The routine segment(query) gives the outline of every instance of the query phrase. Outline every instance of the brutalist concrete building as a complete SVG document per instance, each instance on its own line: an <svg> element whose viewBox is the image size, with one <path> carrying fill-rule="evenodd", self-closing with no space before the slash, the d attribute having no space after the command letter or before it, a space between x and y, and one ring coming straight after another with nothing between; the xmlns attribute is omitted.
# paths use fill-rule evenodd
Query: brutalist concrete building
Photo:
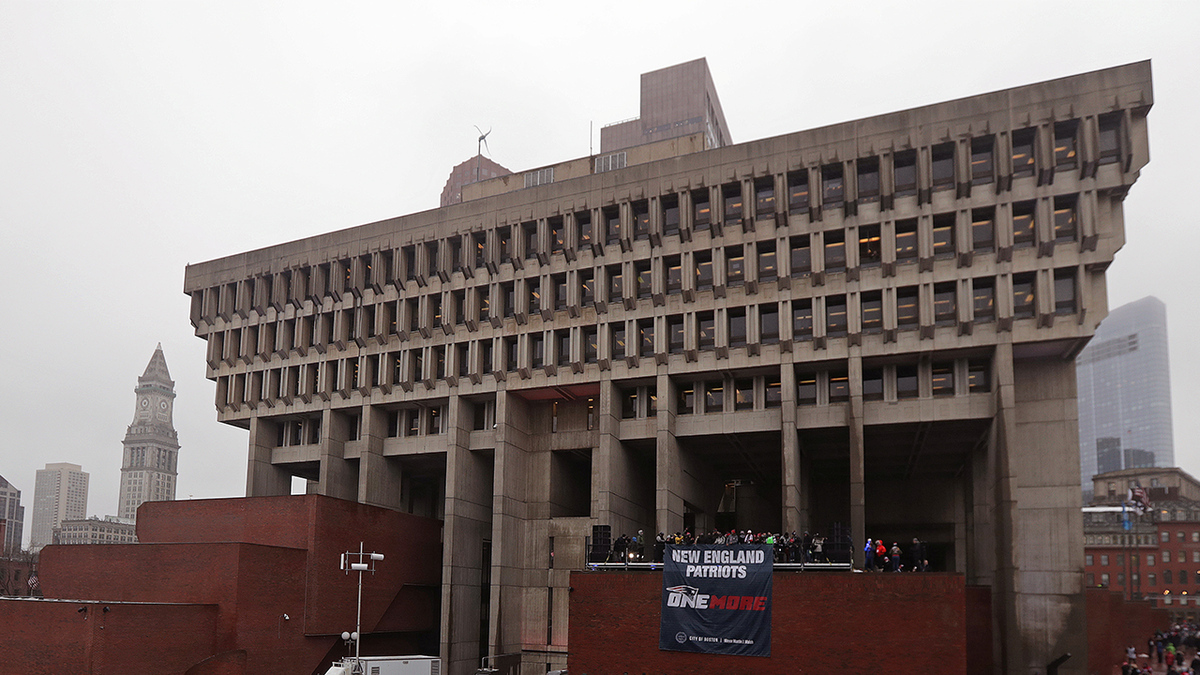
<svg viewBox="0 0 1200 675"><path fill-rule="evenodd" d="M207 374L215 383L218 420L249 429L248 496L288 494L293 476L307 478L310 491L443 520L442 654L452 673L471 673L481 655L518 654L528 674L565 663L569 572L582 566L593 525L611 525L612 534L726 528L842 534L858 552L866 538L927 541L931 565L991 589L996 669L1023 674L1066 652L1085 653L1075 359L1107 311L1104 272L1125 240L1122 202L1148 158L1146 115L1152 103L1150 63L1142 62L787 135L710 149L702 132L626 148L623 167L589 157L465 186L458 204L188 266L185 283L197 336L208 341ZM1059 672L1083 672L1079 659Z"/></svg>

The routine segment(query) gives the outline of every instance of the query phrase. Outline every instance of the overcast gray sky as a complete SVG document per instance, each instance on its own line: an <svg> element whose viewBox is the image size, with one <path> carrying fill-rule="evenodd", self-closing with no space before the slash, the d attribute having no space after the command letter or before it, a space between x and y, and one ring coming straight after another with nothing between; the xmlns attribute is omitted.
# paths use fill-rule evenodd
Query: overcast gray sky
<svg viewBox="0 0 1200 675"><path fill-rule="evenodd" d="M215 422L214 385L204 377L204 343L193 335L181 282L186 264L434 207L450 169L476 152L475 124L487 130L493 159L515 171L589 154L589 123L601 124L637 116L639 73L706 56L736 143L1150 58L1157 100L1149 118L1151 161L1125 202L1127 244L1108 273L1110 307L1153 294L1168 304L1177 464L1200 475L1200 362L1194 350L1200 315L1194 308L1200 239L1190 175L1197 162L1200 3L1181 2L713 3L316 2L0 1L0 473L23 491L28 539L35 471L48 462L76 462L92 475L88 514L116 513L122 438L133 415L133 386L160 341L178 391L174 418L181 443L178 498L243 496L247 433Z"/></svg>

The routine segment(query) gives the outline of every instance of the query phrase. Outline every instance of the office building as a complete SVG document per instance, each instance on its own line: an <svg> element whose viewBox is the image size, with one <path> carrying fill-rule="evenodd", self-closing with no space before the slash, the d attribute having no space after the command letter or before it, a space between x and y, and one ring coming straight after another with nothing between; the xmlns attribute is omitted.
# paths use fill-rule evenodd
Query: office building
<svg viewBox="0 0 1200 675"><path fill-rule="evenodd" d="M1094 474L1144 467L1174 467L1166 307L1159 299L1150 296L1112 310L1096 330L1095 337L1076 359L1077 368L1081 478L1085 491L1090 488Z"/></svg>
<svg viewBox="0 0 1200 675"><path fill-rule="evenodd" d="M21 492L0 475L0 524L3 534L0 538L0 557L21 550L23 541L24 515L25 510L21 503Z"/></svg>
<svg viewBox="0 0 1200 675"><path fill-rule="evenodd" d="M247 496L288 495L294 477L307 478L309 491L443 520L441 655L451 673L473 673L481 655L517 654L525 674L566 665L569 571L583 567L593 526L611 526L613 534L726 528L843 533L836 543L859 564L864 537L925 540L933 569L962 573L968 585L989 588L997 669L1030 673L1065 652L1084 653L1083 554L1074 360L1106 312L1105 271L1125 239L1122 204L1148 157L1146 117L1153 100L1148 61L732 146L707 149L706 132L629 147L626 168L599 167L592 156L464 187L462 203L188 266L184 283L197 336L205 340L218 420L249 430Z"/></svg>
<svg viewBox="0 0 1200 675"><path fill-rule="evenodd" d="M65 463L52 463L36 473L30 548L35 551L53 542L53 530L64 520L82 519L86 515L89 476L80 465Z"/></svg>
<svg viewBox="0 0 1200 675"><path fill-rule="evenodd" d="M642 74L640 84L640 113L638 117L606 125L601 130L601 156L597 158L596 172L623 167L622 158L613 154L631 147L700 133L706 150L732 145L732 140L705 57L689 62L679 64Z"/></svg>
<svg viewBox="0 0 1200 675"><path fill-rule="evenodd" d="M104 544L133 543L137 542L135 521L107 515L103 519L94 516L86 519L74 520L64 520L53 532L53 544Z"/></svg>
<svg viewBox="0 0 1200 675"><path fill-rule="evenodd" d="M173 501L176 494L177 464L179 446L172 416L175 392L160 343L153 354L135 389L135 415L124 439L118 517L132 522L136 520L137 508L146 501Z"/></svg>

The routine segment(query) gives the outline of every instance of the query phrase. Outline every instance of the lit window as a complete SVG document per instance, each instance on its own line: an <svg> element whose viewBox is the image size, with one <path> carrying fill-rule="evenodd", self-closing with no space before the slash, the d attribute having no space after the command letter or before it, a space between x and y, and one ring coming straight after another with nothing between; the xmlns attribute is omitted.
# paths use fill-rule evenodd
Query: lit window
<svg viewBox="0 0 1200 675"><path fill-rule="evenodd" d="M895 236L896 244L896 259L898 263L909 262L916 260L918 253L917 230L917 223L915 219L895 222L896 232Z"/></svg>
<svg viewBox="0 0 1200 675"><path fill-rule="evenodd" d="M1055 166L1059 169L1075 168L1077 164L1076 132L1078 126L1077 119L1063 122L1056 123L1054 129L1054 146Z"/></svg>
<svg viewBox="0 0 1200 675"><path fill-rule="evenodd" d="M882 255L881 248L882 244L879 225L868 225L859 227L859 267L872 267L880 264Z"/></svg>
<svg viewBox="0 0 1200 675"><path fill-rule="evenodd" d="M1077 237L1076 197L1071 195L1056 197L1054 201L1054 233L1056 242L1068 242L1075 241Z"/></svg>
<svg viewBox="0 0 1200 675"><path fill-rule="evenodd" d="M934 396L953 396L955 393L954 366L952 362L945 362L932 364L932 392Z"/></svg>
<svg viewBox="0 0 1200 675"><path fill-rule="evenodd" d="M828 272L837 272L844 271L846 266L845 239L844 232L840 230L826 232L824 236L825 270Z"/></svg>
<svg viewBox="0 0 1200 675"><path fill-rule="evenodd" d="M745 258L742 246L734 246L726 249L726 284L729 286L738 286L742 285L745 279Z"/></svg>
<svg viewBox="0 0 1200 675"><path fill-rule="evenodd" d="M914 286L897 289L897 324L900 329L911 329L917 326L919 322L919 313L918 288Z"/></svg>
<svg viewBox="0 0 1200 675"><path fill-rule="evenodd" d="M834 371L829 373L829 402L836 403L849 401L849 379L847 371Z"/></svg>
<svg viewBox="0 0 1200 675"><path fill-rule="evenodd" d="M971 175L972 185L977 185L990 183L994 180L993 136L972 139L971 148Z"/></svg>
<svg viewBox="0 0 1200 675"><path fill-rule="evenodd" d="M842 203L844 199L844 193L843 168L840 163L827 165L821 168L822 186L822 204L829 206L834 206Z"/></svg>
<svg viewBox="0 0 1200 675"><path fill-rule="evenodd" d="M1012 132L1012 172L1014 178L1034 176L1036 166L1034 149L1036 134L1036 129L1023 129Z"/></svg>
<svg viewBox="0 0 1200 675"><path fill-rule="evenodd" d="M957 319L956 286L955 282L938 283L934 287L934 320L939 325L946 325L953 324Z"/></svg>
<svg viewBox="0 0 1200 675"><path fill-rule="evenodd" d="M761 282L768 282L773 281L777 278L778 272L777 260L775 247L773 242L760 242L757 247L758 259L758 280Z"/></svg>
<svg viewBox="0 0 1200 675"><path fill-rule="evenodd" d="M799 340L807 340L812 338L813 330L813 314L811 300L805 299L792 300L792 308L793 338Z"/></svg>
<svg viewBox="0 0 1200 675"><path fill-rule="evenodd" d="M1015 248L1029 247L1035 244L1035 202L1030 202L1014 203L1013 208L1013 243Z"/></svg>
<svg viewBox="0 0 1200 675"><path fill-rule="evenodd" d="M758 216L767 216L773 214L775 210L775 186L773 177L764 177L755 181L755 198L756 204L755 211Z"/></svg>
<svg viewBox="0 0 1200 675"><path fill-rule="evenodd" d="M810 200L809 196L808 171L804 169L788 173L788 188L789 210L793 214L808 212Z"/></svg>
<svg viewBox="0 0 1200 675"><path fill-rule="evenodd" d="M995 319L995 282L993 277L972 279L973 291L974 319L977 322L989 322Z"/></svg>
<svg viewBox="0 0 1200 675"><path fill-rule="evenodd" d="M1034 317L1035 311L1034 284L1033 273L1013 275L1013 285L1014 299L1013 316L1018 319Z"/></svg>
<svg viewBox="0 0 1200 675"><path fill-rule="evenodd" d="M882 295L881 291L870 291L861 293L861 314L862 330L867 333L878 332L882 329L883 324L882 305Z"/></svg>
<svg viewBox="0 0 1200 675"><path fill-rule="evenodd" d="M975 209L972 212L972 249L977 252L990 252L994 250L995 241L994 216L994 208Z"/></svg>
<svg viewBox="0 0 1200 675"><path fill-rule="evenodd" d="M712 289L713 285L713 272L711 254L707 252L702 252L694 254L694 262L696 270L696 290L703 291Z"/></svg>
<svg viewBox="0 0 1200 675"><path fill-rule="evenodd" d="M698 189L691 192L693 211L693 227L697 230L707 230L711 223L711 209L710 198L708 189Z"/></svg>
<svg viewBox="0 0 1200 675"><path fill-rule="evenodd" d="M793 237L790 242L790 251L791 273L792 277L798 277L806 275L811 272L811 257L810 240L808 236L803 236Z"/></svg>
<svg viewBox="0 0 1200 675"><path fill-rule="evenodd" d="M826 335L830 337L841 337L847 335L847 324L846 303L844 295L826 297L826 314L827 324Z"/></svg>
<svg viewBox="0 0 1200 675"><path fill-rule="evenodd" d="M731 183L722 187L722 195L724 203L724 217L727 222L735 222L741 219L743 215L743 205L741 183Z"/></svg>
<svg viewBox="0 0 1200 675"><path fill-rule="evenodd" d="M955 252L955 217L954 213L934 215L933 220L933 236L934 256L939 257L946 257L953 256Z"/></svg>

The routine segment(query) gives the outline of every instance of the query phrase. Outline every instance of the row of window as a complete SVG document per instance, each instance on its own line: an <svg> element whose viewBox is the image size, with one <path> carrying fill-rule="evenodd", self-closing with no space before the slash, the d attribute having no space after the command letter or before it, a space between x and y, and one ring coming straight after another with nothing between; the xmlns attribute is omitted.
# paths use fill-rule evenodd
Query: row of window
<svg viewBox="0 0 1200 675"><path fill-rule="evenodd" d="M1145 555L1146 566L1155 566L1157 560L1161 559L1162 563L1167 564L1172 562L1187 563L1189 556L1187 551L1180 550L1173 553L1169 550L1160 550L1158 554L1150 553ZM1110 554L1099 554L1099 566L1109 566ZM1200 563L1200 550L1191 552L1190 558L1192 563ZM1116 565L1120 566L1124 564L1124 554L1115 554L1114 559ZM1096 554L1086 554L1086 566L1093 566ZM1131 562L1137 562L1138 554L1131 554Z"/></svg>
<svg viewBox="0 0 1200 675"><path fill-rule="evenodd" d="M933 215L794 236L786 239L753 242L659 259L653 263L663 280L660 294L684 289L684 267L695 270L695 282L686 287L701 291L715 284L737 286L746 281L770 282L782 276L802 277L816 271L833 273L894 262L900 264L926 258L949 257L959 253L987 253L1002 248L1018 248L1075 241L1079 238L1078 195L1073 194L1002 205ZM223 318L273 306L279 309L288 302L301 306L305 299L340 298L393 284L402 289L407 281L416 279L423 289L434 276L448 280L448 273L486 268L487 233L474 233L474 266L462 265L463 237L445 239L449 260L446 274L441 273L441 244L433 242L262 276L207 289L193 295L193 320ZM596 296L595 280L603 274L609 301L648 296L655 291L651 277L651 260L600 266L580 272L580 285L586 288L579 301L586 303ZM538 222L522 224L525 240L523 257L538 260L543 249L555 254L568 250L561 217L546 220L551 242L547 249L539 248ZM580 243L593 242L590 216L573 213ZM498 262L519 264L507 236L497 236ZM536 278L524 281L549 296L550 288L566 282L563 274L539 282ZM1045 217L1052 224L1042 229L1037 223ZM620 241L618 214L612 221ZM1010 233L997 236L1001 225ZM722 272L719 279L714 275L714 265ZM639 220L648 217L634 209Z"/></svg>
<svg viewBox="0 0 1200 675"><path fill-rule="evenodd" d="M1170 569L1161 573L1162 585L1169 585L1184 585L1192 583L1200 583L1200 570L1190 574L1188 570L1178 570L1178 582ZM1146 578L1148 588L1158 586L1158 576L1154 573L1147 573ZM1101 586L1110 586L1110 573L1099 573L1099 581ZM1097 574L1089 572L1087 576L1087 585L1096 586ZM1125 585L1125 574L1121 572L1116 574L1117 586L1121 587ZM1133 585L1137 586L1140 581L1140 573L1132 573L1131 578ZM1178 599L1180 604L1186 604L1186 590L1184 596ZM1195 604L1200 604L1200 600L1194 600ZM1195 593L1200 593L1198 589Z"/></svg>
<svg viewBox="0 0 1200 675"><path fill-rule="evenodd" d="M476 341L478 355L469 356L466 343L412 349L416 361L407 380L442 379L450 371L462 376L528 367L567 366L574 362L593 363L602 358L616 359L740 347L777 343L786 338L798 341L882 332L886 329L914 330L921 326L944 326L969 321L983 324L998 319L997 280L1012 286L1011 318L1028 319L1038 315L1037 297L1040 292L1050 296L1055 315L1075 314L1079 306L1078 287L1074 268L1054 270L1050 281L1040 282L1036 272L919 285L639 319L502 337L503 366L493 356L493 340ZM428 323L420 321L421 307L399 301L348 309L217 332L209 336L210 363L252 362L255 355L268 359L273 352L315 349L324 353L331 344L343 349L353 342L365 346L367 340L399 334L397 310L408 316L410 330L430 336L441 326L446 334L453 332L438 310L425 307ZM790 331L782 331L781 314L789 321ZM431 365L429 370L418 365L427 357ZM522 365L520 342L528 360ZM454 358L455 363L447 369L446 359Z"/></svg>

